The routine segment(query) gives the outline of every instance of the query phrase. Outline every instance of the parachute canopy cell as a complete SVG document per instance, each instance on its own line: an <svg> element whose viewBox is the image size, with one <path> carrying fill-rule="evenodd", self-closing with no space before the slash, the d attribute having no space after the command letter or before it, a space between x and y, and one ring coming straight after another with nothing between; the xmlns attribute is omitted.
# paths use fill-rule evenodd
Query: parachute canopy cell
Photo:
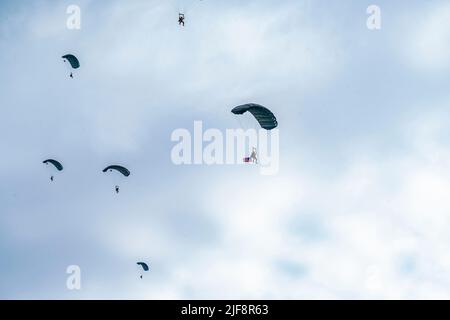
<svg viewBox="0 0 450 320"><path fill-rule="evenodd" d="M249 111L256 119L261 126L263 128L267 130L271 130L277 127L278 123L276 117L270 110L263 106L258 104L251 103L242 105L236 107L231 110L232 114L241 115Z"/></svg>
<svg viewBox="0 0 450 320"><path fill-rule="evenodd" d="M49 164L49 163L53 165L58 171L62 171L63 169L63 167L61 163L53 159L48 159L42 162L45 164Z"/></svg>
<svg viewBox="0 0 450 320"><path fill-rule="evenodd" d="M103 168L103 172L107 172L109 170L115 170L121 173L126 177L128 177L130 175L130 171L124 167L122 166L116 165L113 165L109 166L104 169Z"/></svg>
<svg viewBox="0 0 450 320"><path fill-rule="evenodd" d="M74 55L70 54L66 55L65 55L61 58L68 60L70 64L73 69L76 69L80 67L80 65L79 61Z"/></svg>
<svg viewBox="0 0 450 320"><path fill-rule="evenodd" d="M148 271L149 269L148 265L146 263L142 262L137 262L137 265L140 265L142 267L144 271Z"/></svg>

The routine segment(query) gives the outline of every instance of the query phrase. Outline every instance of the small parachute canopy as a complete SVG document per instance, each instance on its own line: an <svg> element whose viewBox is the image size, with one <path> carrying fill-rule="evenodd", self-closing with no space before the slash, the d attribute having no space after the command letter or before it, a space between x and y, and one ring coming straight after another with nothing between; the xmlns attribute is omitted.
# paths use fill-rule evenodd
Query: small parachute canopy
<svg viewBox="0 0 450 320"><path fill-rule="evenodd" d="M261 126L263 128L267 130L271 130L277 127L278 123L276 117L270 110L263 106L258 104L251 103L242 105L236 107L231 110L232 114L241 115L249 111L256 119Z"/></svg>
<svg viewBox="0 0 450 320"><path fill-rule="evenodd" d="M70 54L62 56L62 58L67 60L70 64L73 69L76 69L80 67L80 65L79 60L74 56L75 55Z"/></svg>
<svg viewBox="0 0 450 320"><path fill-rule="evenodd" d="M137 262L137 265L140 265L144 271L148 271L149 269L148 265L146 263L142 262Z"/></svg>
<svg viewBox="0 0 450 320"><path fill-rule="evenodd" d="M121 173L126 177L128 177L130 175L130 171L126 168L122 166L116 165L113 165L109 166L104 169L103 168L103 172L107 172L109 170L115 170Z"/></svg>
<svg viewBox="0 0 450 320"><path fill-rule="evenodd" d="M63 167L61 163L53 159L48 159L42 162L45 164L49 164L49 163L53 165L58 171L62 171L63 169Z"/></svg>

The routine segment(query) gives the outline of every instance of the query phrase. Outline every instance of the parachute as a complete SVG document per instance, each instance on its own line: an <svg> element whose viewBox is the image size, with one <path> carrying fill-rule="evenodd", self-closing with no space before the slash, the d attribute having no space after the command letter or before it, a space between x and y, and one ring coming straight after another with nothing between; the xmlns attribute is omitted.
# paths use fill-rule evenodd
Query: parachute
<svg viewBox="0 0 450 320"><path fill-rule="evenodd" d="M62 171L63 169L63 167L61 163L56 160L52 159L48 159L42 162L48 166L50 164L53 166L49 166L50 170L50 175L51 173L50 179L53 183L54 180L56 171Z"/></svg>
<svg viewBox="0 0 450 320"><path fill-rule="evenodd" d="M148 265L146 263L142 262L137 262L137 265L141 266L144 271L148 271L149 269Z"/></svg>
<svg viewBox="0 0 450 320"><path fill-rule="evenodd" d="M232 114L241 115L249 111L255 118L261 126L263 128L267 130L272 130L278 126L277 120L275 116L270 110L263 106L258 104L250 103L248 104L240 105L236 107L231 110Z"/></svg>
<svg viewBox="0 0 450 320"><path fill-rule="evenodd" d="M53 165L58 171L62 171L63 169L63 167L61 163L53 159L48 159L44 161L43 162L43 163L48 165L49 163Z"/></svg>
<svg viewBox="0 0 450 320"><path fill-rule="evenodd" d="M148 265L144 262L137 262L137 266L138 264L141 268L142 266L143 271L145 272L149 271L149 269ZM143 277L142 273L140 276L141 280Z"/></svg>
<svg viewBox="0 0 450 320"><path fill-rule="evenodd" d="M130 175L130 171L124 167L122 166L116 165L112 165L107 167L102 171L105 172L115 170L119 172L125 176L126 177L128 177Z"/></svg>
<svg viewBox="0 0 450 320"><path fill-rule="evenodd" d="M80 65L79 61L75 56L71 54L67 54L67 55L62 56L62 58L67 60L70 64L73 69L76 69L80 67Z"/></svg>
<svg viewBox="0 0 450 320"><path fill-rule="evenodd" d="M127 177L130 175L130 171L126 168L122 166L116 165L111 165L102 170L104 172L112 171L114 170L120 173L125 177ZM116 194L119 194L120 190L120 186L119 188L117 177L114 177L114 180L116 180L115 190ZM122 181L123 177L122 178L121 176L120 181Z"/></svg>

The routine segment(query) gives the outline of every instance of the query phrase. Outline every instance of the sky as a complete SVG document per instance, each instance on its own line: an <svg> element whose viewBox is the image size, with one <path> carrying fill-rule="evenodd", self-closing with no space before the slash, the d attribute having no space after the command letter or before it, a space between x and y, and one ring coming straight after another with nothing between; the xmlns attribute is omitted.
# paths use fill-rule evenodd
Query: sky
<svg viewBox="0 0 450 320"><path fill-rule="evenodd" d="M450 299L450 290L450 108L450 5L448 1L352 1L298 0L200 1L112 0L12 1L0 0L0 299ZM171 132L182 127L192 131L195 120L203 121L204 128L237 128L232 107L249 102L261 103L273 110L279 123L280 163L278 175L261 176L256 165L175 165L171 160ZM81 8L81 30L68 30L66 7L76 4ZM368 30L366 7L374 4L381 8L381 30ZM81 270L81 290L68 290L66 267L77 264ZM66 169L51 184L48 169L41 162L49 157L60 160ZM132 173L126 180L100 172L108 164L124 164ZM69 78L70 69L60 57L68 52L77 55L82 66ZM147 261L151 269L141 280L136 261ZM187 16L185 28L176 24L180 10ZM120 195L114 193L114 184L120 183Z"/></svg>

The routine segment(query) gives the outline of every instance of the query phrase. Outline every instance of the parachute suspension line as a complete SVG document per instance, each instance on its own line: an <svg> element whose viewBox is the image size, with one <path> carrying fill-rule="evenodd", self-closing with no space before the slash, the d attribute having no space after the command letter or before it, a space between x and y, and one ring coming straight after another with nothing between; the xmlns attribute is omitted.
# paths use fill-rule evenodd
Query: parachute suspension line
<svg viewBox="0 0 450 320"><path fill-rule="evenodd" d="M245 130L244 126L240 118L241 117L238 117L236 118L239 124L240 128Z"/></svg>
<svg viewBox="0 0 450 320"><path fill-rule="evenodd" d="M255 129L257 132L257 126L253 125L251 121L251 119L249 119L244 116L238 116L236 117L235 117L240 129L246 131L250 129Z"/></svg>
<svg viewBox="0 0 450 320"><path fill-rule="evenodd" d="M257 126L254 124L252 119L247 115L242 115L240 118L243 123L243 129L246 131L252 129L256 130L257 132Z"/></svg>
<svg viewBox="0 0 450 320"><path fill-rule="evenodd" d="M179 1L178 10L179 15L184 15L185 13L185 9L183 3L183 1L177 0Z"/></svg>

